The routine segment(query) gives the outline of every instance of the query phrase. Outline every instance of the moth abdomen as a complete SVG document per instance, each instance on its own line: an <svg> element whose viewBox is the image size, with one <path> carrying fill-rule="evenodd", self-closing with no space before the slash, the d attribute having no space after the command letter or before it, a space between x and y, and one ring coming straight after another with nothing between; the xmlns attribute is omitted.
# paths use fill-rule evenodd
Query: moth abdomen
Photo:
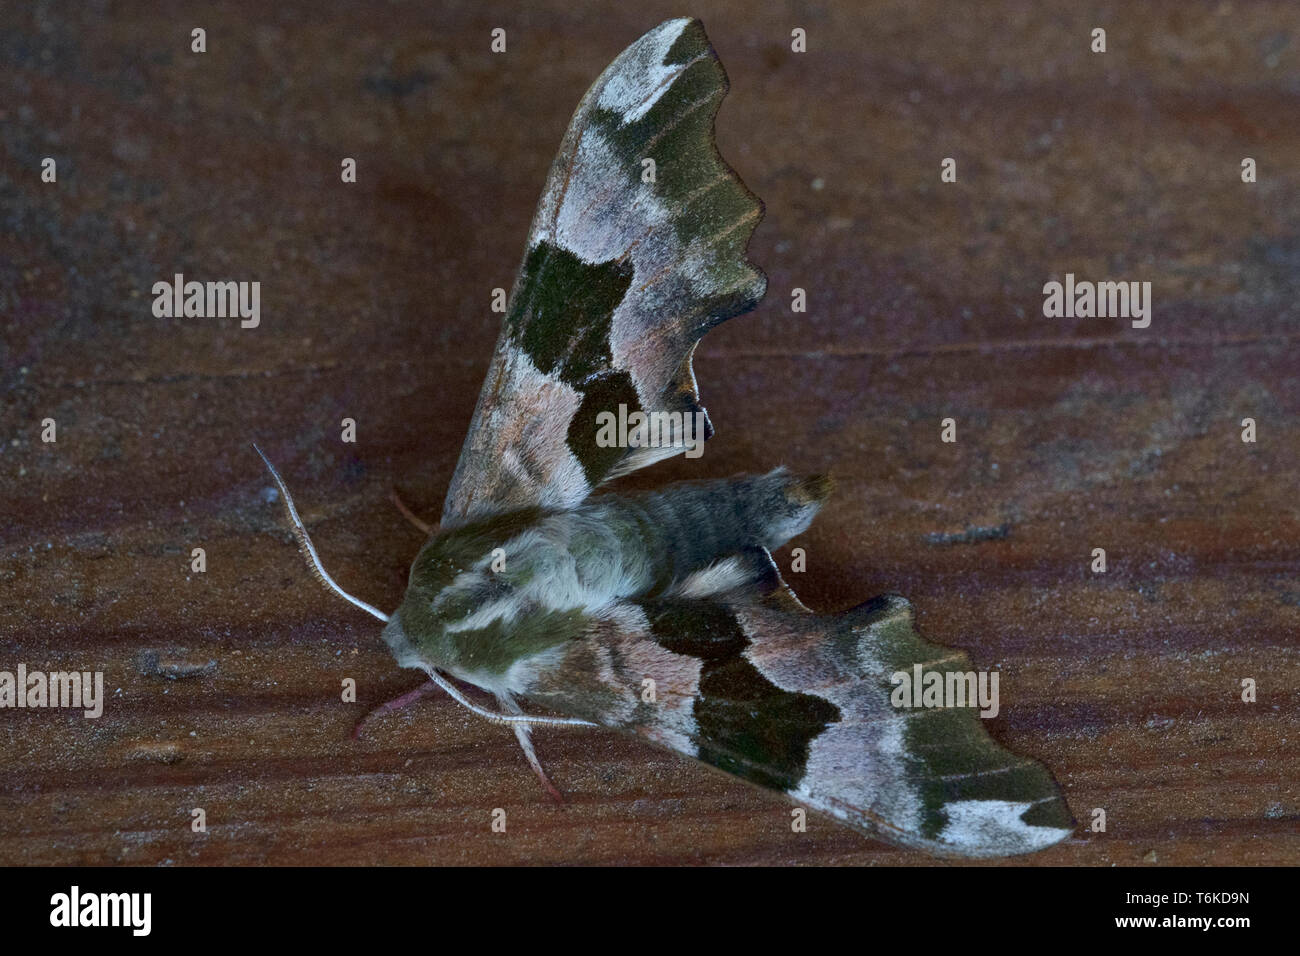
<svg viewBox="0 0 1300 956"><path fill-rule="evenodd" d="M675 483L659 490L628 496L626 500L645 514L649 549L659 554L671 579L678 582L728 557L756 548L775 549L806 529L832 489L830 479L824 476L794 476L782 467L762 475L741 475L726 479Z"/></svg>

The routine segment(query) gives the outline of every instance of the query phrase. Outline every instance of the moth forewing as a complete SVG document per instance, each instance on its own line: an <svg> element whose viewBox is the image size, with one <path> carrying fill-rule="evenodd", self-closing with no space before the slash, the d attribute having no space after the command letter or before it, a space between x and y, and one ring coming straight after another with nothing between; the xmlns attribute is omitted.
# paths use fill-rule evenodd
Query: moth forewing
<svg viewBox="0 0 1300 956"><path fill-rule="evenodd" d="M660 24L627 49L597 79L576 110L542 193L499 339L444 506L442 524L450 527L478 516L537 505L561 509L577 503L608 478L686 450L686 444L636 448L600 442L598 415L676 413L691 420L702 413L690 361L694 345L709 327L755 307L765 291L766 279L745 257L748 240L762 214L762 205L720 156L714 143L713 119L727 86L726 75L698 20L678 19ZM654 182L642 181L643 159L657 162Z"/></svg>

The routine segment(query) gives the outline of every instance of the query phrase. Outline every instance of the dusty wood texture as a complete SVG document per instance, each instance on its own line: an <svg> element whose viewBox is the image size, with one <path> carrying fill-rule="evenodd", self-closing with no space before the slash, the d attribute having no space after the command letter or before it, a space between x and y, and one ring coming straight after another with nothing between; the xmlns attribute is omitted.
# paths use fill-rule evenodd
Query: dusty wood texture
<svg viewBox="0 0 1300 956"><path fill-rule="evenodd" d="M143 3L67 5L69 20L11 9L0 42L0 302L4 309L0 668L104 670L109 701L101 719L37 710L0 711L0 863L930 863L822 820L794 835L785 800L612 732L539 732L539 750L570 803L556 808L534 782L509 732L477 722L444 697L376 722L359 743L348 736L363 711L420 683L391 663L374 622L321 591L303 569L249 442L256 437L282 468L336 577L382 607L397 604L419 537L387 499L395 486L420 514L437 516L496 332L490 289L509 285L549 161L580 93L618 51L680 4L452 6L233 2L190 12ZM1300 724L1297 304L1300 287L1300 11L1291 3L987 3L952 17L949 3L908 1L750 13L743 2L696 5L733 81L720 115L719 146L769 209L750 251L772 280L765 304L707 337L695 364L718 434L701 460L659 466L630 485L788 465L835 474L839 493L805 537L809 570L791 579L810 606L831 611L893 589L914 600L922 633L1003 672L999 741L1052 767L1082 827L1076 838L1024 864L1300 863ZM174 275L262 281L262 325L151 316L151 285ZM1043 318L1041 287L1062 275L1153 282L1153 324ZM491 27L508 28L508 54L488 53ZM39 182L41 157L58 159L58 185ZM1109 52L1089 53L1091 27L1107 27ZM359 183L339 182L343 156L358 159ZM191 27L207 29L208 53L189 53ZM809 53L789 52L792 27L808 30ZM1089 573L1092 548L1106 548L1109 573ZM1085 833L1094 807L1107 810L1107 832ZM344 416L359 423L356 446L338 440ZM794 286L808 290L808 314L789 311ZM342 678L358 681L360 702L340 702ZM957 420L957 444L938 441L943 417ZM191 548L206 548L207 573L190 573ZM1258 703L1240 701L1243 677L1259 681ZM508 811L506 835L488 831L495 807ZM1240 182L1245 156L1258 160L1259 182ZM959 181L940 184L940 160L951 156ZM57 444L39 440L44 417L57 419ZM1242 418L1257 420L1258 443L1241 442ZM206 809L207 833L190 832L193 807Z"/></svg>

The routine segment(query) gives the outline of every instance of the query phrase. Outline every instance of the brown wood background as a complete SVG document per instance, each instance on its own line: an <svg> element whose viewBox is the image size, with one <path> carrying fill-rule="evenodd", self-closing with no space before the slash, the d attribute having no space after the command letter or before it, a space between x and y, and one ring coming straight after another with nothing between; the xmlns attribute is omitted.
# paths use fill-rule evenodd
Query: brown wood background
<svg viewBox="0 0 1300 956"><path fill-rule="evenodd" d="M323 592L304 570L250 441L258 439L285 473L332 573L362 598L395 607L420 540L387 499L394 487L422 514L437 517L496 333L489 291L510 283L552 153L583 90L622 48L682 5L657 1L587 6L545 4L287 3L14 5L0 34L0 415L0 668L104 670L108 703L98 721L59 711L0 711L0 863L932 863L820 819L793 835L785 800L613 732L539 732L539 751L570 803L555 807L536 785L511 736L438 697L348 738L361 713L421 681L393 665L373 621ZM1297 306L1300 289L1300 9L1290 2L1075 2L771 4L763 13L740 1L695 3L733 81L719 118L720 149L768 206L750 251L772 282L762 307L710 334L696 359L702 394L719 432L701 460L661 465L628 485L788 465L835 474L839 493L803 539L810 566L790 580L811 607L833 611L893 589L913 599L923 634L1003 672L996 738L1052 768L1081 824L1078 838L1018 864L1300 863L1300 629ZM1041 287L1064 276L1153 282L1155 318L1145 331L1117 319L1044 319ZM153 318L150 287L173 276L262 282L262 326L246 332L234 320ZM508 28L508 54L488 53L492 27ZM58 185L38 181L41 157L58 159ZM341 157L358 159L359 183L339 182ZM1107 833L1085 833L1093 807L1107 810ZM1088 52L1092 27L1108 29L1108 53ZM1107 549L1109 573L1089 573L1091 548ZM189 53L191 27L207 29L208 53ZM340 703L342 678L357 679L361 702ZM339 442L341 418L358 421L358 444ZM808 30L809 52L789 52L792 27ZM939 442L940 419L957 419L958 443ZM940 184L940 161L957 159L959 182ZM192 547L207 549L207 573L189 573ZM808 314L789 311L794 286L808 290ZM1241 418L1257 419L1259 443L1242 444ZM1258 680L1258 703L1240 702L1241 678ZM494 807L508 810L507 834L488 831ZM1259 182L1239 181L1244 156L1258 160ZM58 420L57 444L39 441L44 417ZM206 809L208 832L190 832L192 807Z"/></svg>

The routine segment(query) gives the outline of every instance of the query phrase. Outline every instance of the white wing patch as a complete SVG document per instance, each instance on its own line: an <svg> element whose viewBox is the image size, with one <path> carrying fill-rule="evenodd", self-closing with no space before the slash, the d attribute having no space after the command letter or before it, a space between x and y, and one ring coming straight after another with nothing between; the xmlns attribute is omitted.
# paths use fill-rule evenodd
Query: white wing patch
<svg viewBox="0 0 1300 956"><path fill-rule="evenodd" d="M667 21L645 35L623 55L622 70L610 77L597 102L598 107L619 113L624 124L641 119L668 87L672 78L683 69L682 64L664 65L666 55L691 21L686 18Z"/></svg>
<svg viewBox="0 0 1300 956"><path fill-rule="evenodd" d="M944 804L944 811L948 818L948 822L938 836L939 841L971 852L971 848L997 847L996 853L1027 853L1046 848L1058 842L1070 832L1053 827L1038 826L1025 823L1020 817L1033 807L1031 803L1000 800L964 800Z"/></svg>

